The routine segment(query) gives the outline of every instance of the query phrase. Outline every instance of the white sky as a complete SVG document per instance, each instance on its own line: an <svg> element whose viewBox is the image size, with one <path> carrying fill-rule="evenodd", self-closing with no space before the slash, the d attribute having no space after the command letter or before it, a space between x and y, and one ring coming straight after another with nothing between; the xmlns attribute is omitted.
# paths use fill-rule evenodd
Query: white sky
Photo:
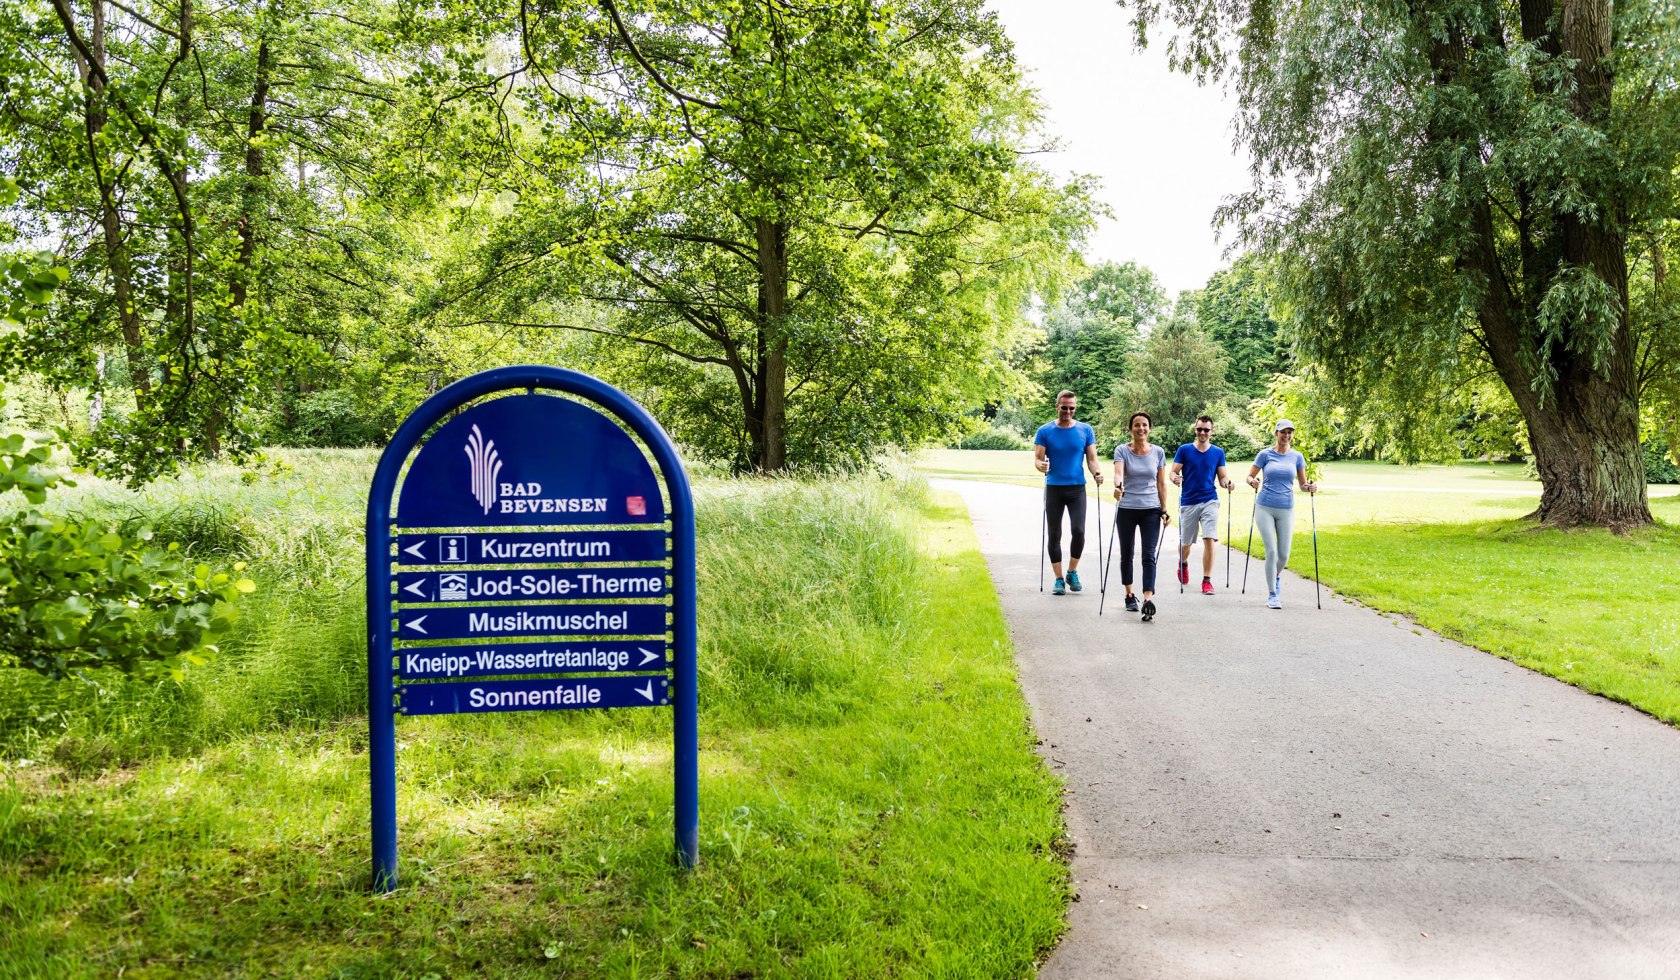
<svg viewBox="0 0 1680 980"><path fill-rule="evenodd" d="M1111 0L988 0L1016 47L1016 57L1044 103L1049 132L1060 140L1062 152L1037 157L1038 163L1055 174L1092 174L1101 180L1099 195L1115 216L1100 222L1087 242L1088 260L1135 261L1153 270L1172 299L1182 290L1201 287L1210 274L1228 264L1212 225L1213 213L1225 197L1248 190L1247 153L1231 149L1234 105L1218 87L1200 88L1191 78L1171 72L1165 62L1165 35L1151 35L1151 48L1139 53L1132 44L1127 14Z"/></svg>

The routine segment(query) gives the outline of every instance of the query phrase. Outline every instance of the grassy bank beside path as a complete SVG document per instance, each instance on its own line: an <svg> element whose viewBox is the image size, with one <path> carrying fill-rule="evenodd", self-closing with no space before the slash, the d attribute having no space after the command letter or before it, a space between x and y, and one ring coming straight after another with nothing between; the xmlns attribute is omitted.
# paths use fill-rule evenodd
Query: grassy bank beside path
<svg viewBox="0 0 1680 980"><path fill-rule="evenodd" d="M1623 537L1606 532L1542 530L1521 519L1536 507L1541 488L1510 463L1410 467L1355 461L1324 464L1317 504L1301 499L1289 568L1306 578L1313 576L1312 506L1316 507L1321 576L1326 585L1373 608L1405 616L1425 628L1680 725L1680 565L1680 487L1651 486L1651 509L1660 524ZM1031 452L935 451L918 459L917 469L931 475L1041 486L1031 469ZM1247 547L1253 493L1239 483L1231 522L1235 547ZM1286 612L1313 609L1311 593L1285 595ZM1238 463L1232 476L1246 476L1247 463Z"/></svg>
<svg viewBox="0 0 1680 980"><path fill-rule="evenodd" d="M670 715L651 711L528 713L400 720L398 774L403 887L386 899L369 894L366 725L359 709L331 715L364 682L351 655L360 629L359 582L336 582L315 609L314 628L288 636L279 625L298 611L255 606L218 664L175 690L116 686L107 700L67 695L33 731L7 733L0 779L0 975L170 977L181 975L815 977L1028 975L1062 930L1068 894L1058 784L1036 756L1002 615L967 519L953 498L929 495L915 482L863 479L825 484L701 481L701 868L684 874L672 867ZM354 548L354 514L328 492L305 523L342 532L333 549ZM269 598L310 594L277 563L259 563ZM275 679L313 656L333 663L302 690ZM239 502L205 491L237 518ZM308 559L312 582L326 559ZM245 698L280 702L241 709ZM8 696L29 692L14 676Z"/></svg>

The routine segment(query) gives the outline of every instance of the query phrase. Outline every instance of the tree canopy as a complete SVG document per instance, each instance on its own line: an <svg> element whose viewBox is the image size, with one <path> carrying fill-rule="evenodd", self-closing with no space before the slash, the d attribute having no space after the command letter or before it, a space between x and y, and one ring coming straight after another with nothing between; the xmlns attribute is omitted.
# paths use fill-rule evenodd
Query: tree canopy
<svg viewBox="0 0 1680 980"><path fill-rule="evenodd" d="M668 429L706 457L762 472L857 461L888 445L911 445L955 430L966 410L1014 383L1002 358L1032 293L1052 286L1090 219L1083 184L1058 185L1023 160L1036 139L1036 107L1021 85L1006 38L978 2L883 5L857 0L818 6L748 5L698 0L678 4L542 3L522 7L514 62L483 97L495 103L501 152L475 179L518 199L423 303L436 324L555 328L612 340L595 348L595 364L657 405Z"/></svg>
<svg viewBox="0 0 1680 980"><path fill-rule="evenodd" d="M1346 391L1417 411L1483 366L1496 374L1525 420L1544 489L1537 516L1546 522L1626 527L1650 521L1639 443L1641 377L1641 323L1630 308L1630 246L1673 217L1680 144L1680 66L1675 55L1680 15L1672 4L1599 0L1527 0L1517 5L1458 0L1352 5L1326 0L1227 4L1196 0L1134 3L1140 37L1158 20L1176 24L1175 59L1185 69L1232 78L1241 105L1237 132L1253 153L1256 188L1227 208L1249 242L1277 260L1281 313L1300 350Z"/></svg>

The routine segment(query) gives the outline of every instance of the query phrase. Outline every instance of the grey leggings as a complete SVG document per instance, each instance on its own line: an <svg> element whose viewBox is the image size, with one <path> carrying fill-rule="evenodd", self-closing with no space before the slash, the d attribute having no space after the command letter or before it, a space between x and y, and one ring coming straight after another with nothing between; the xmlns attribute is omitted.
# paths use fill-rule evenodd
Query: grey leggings
<svg viewBox="0 0 1680 980"><path fill-rule="evenodd" d="M1265 551L1266 586L1268 593L1272 593L1278 574L1287 566L1293 527L1293 509L1256 505L1254 521L1262 539Z"/></svg>

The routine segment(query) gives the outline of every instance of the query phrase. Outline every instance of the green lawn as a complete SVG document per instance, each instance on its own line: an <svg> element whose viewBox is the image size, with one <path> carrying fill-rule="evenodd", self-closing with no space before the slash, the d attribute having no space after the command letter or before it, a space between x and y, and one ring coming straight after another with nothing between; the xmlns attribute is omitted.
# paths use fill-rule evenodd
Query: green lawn
<svg viewBox="0 0 1680 980"><path fill-rule="evenodd" d="M1660 525L1624 537L1600 531L1543 531L1522 520L1538 503L1540 485L1523 477L1521 466L1498 464L1405 467L1373 462L1325 463L1317 501L1301 500L1290 567L1300 575L1312 576L1312 512L1316 513L1321 575L1327 585L1374 608L1405 615L1422 626L1680 725L1680 525L1680 487L1651 486L1652 510ZM925 453L916 466L927 475L1039 485L1028 452L941 451ZM1246 546L1253 493L1240 485L1234 496L1233 534L1238 548ZM1246 464L1238 463L1233 476L1246 475Z"/></svg>
<svg viewBox="0 0 1680 980"><path fill-rule="evenodd" d="M1035 754L1003 617L961 506L910 481L867 479L824 484L701 481L701 868L685 874L672 866L670 716L662 711L557 712L400 720L397 734L402 887L390 898L371 895L357 522L367 456L291 454L295 468L248 488L219 470L135 497L85 489L80 504L167 511L173 528L196 527L195 549L248 556L262 587L220 660L178 685L43 686L15 673L0 673L0 762L0 976L334 975L431 977L538 974L663 977L952 975L1014 977L1029 974L1062 931L1069 890L1058 784Z"/></svg>

